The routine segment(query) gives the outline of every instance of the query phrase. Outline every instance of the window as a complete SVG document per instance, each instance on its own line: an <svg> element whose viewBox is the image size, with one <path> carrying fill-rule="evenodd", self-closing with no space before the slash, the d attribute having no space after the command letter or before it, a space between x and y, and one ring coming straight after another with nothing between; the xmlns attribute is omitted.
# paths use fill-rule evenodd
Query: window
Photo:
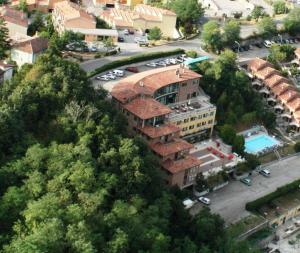
<svg viewBox="0 0 300 253"><path fill-rule="evenodd" d="M183 121L177 121L177 125L180 125L182 122Z"/></svg>
<svg viewBox="0 0 300 253"><path fill-rule="evenodd" d="M187 94L187 99L190 99L190 94Z"/></svg>
<svg viewBox="0 0 300 253"><path fill-rule="evenodd" d="M184 127L182 130L183 132L187 130L187 127Z"/></svg>
<svg viewBox="0 0 300 253"><path fill-rule="evenodd" d="M189 122L189 119L184 119L184 123L185 123Z"/></svg>
<svg viewBox="0 0 300 253"><path fill-rule="evenodd" d="M213 122L213 120L209 120L208 123L208 124L212 124Z"/></svg>
<svg viewBox="0 0 300 253"><path fill-rule="evenodd" d="M193 84L198 84L198 80L193 80Z"/></svg>
<svg viewBox="0 0 300 253"><path fill-rule="evenodd" d="M194 129L194 125L193 125L189 126L190 131L192 129Z"/></svg>
<svg viewBox="0 0 300 253"><path fill-rule="evenodd" d="M190 121L192 121L196 120L196 117L192 117L191 116Z"/></svg>
<svg viewBox="0 0 300 253"><path fill-rule="evenodd" d="M203 114L203 118L207 117L208 115L208 113L204 113L206 114Z"/></svg>
<svg viewBox="0 0 300 253"><path fill-rule="evenodd" d="M200 127L201 125L201 123L199 123L198 122L197 127Z"/></svg>
<svg viewBox="0 0 300 253"><path fill-rule="evenodd" d="M182 87L186 87L187 85L187 83L182 83L181 85Z"/></svg>
<svg viewBox="0 0 300 253"><path fill-rule="evenodd" d="M137 121L137 117L135 115L134 117L134 121Z"/></svg>
<svg viewBox="0 0 300 253"><path fill-rule="evenodd" d="M199 114L198 119L202 119L202 115L200 115Z"/></svg>
<svg viewBox="0 0 300 253"><path fill-rule="evenodd" d="M197 95L196 91L195 93L194 91L192 94L192 97L196 97Z"/></svg>
<svg viewBox="0 0 300 253"><path fill-rule="evenodd" d="M214 111L213 110L210 114L210 116L213 116L214 115Z"/></svg>
<svg viewBox="0 0 300 253"><path fill-rule="evenodd" d="M204 121L203 123L202 121L202 126L205 125L206 125L206 121Z"/></svg>

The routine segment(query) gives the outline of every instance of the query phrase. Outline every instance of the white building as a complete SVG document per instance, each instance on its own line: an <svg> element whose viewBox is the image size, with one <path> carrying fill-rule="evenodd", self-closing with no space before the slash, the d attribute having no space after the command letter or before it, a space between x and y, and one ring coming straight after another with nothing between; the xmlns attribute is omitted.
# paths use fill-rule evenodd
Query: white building
<svg viewBox="0 0 300 253"><path fill-rule="evenodd" d="M18 43L14 45L11 51L11 59L16 62L19 67L26 63L31 64L33 64L36 60L36 58L48 48L48 40L44 38L34 37L28 40Z"/></svg>
<svg viewBox="0 0 300 253"><path fill-rule="evenodd" d="M13 66L15 65L8 64L4 61L0 61L0 83L5 82L3 81L10 80L12 78L13 72Z"/></svg>

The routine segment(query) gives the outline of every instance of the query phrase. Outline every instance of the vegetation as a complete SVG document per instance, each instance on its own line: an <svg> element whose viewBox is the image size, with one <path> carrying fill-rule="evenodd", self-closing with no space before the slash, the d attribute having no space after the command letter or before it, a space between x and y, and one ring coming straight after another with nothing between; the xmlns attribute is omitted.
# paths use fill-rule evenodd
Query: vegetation
<svg viewBox="0 0 300 253"><path fill-rule="evenodd" d="M184 27L184 30L186 34L191 34L193 27L199 20L204 14L204 10L200 2L196 0L173 0L171 4L171 8L176 14L178 19L179 25Z"/></svg>
<svg viewBox="0 0 300 253"><path fill-rule="evenodd" d="M28 35L32 36L36 34L36 32L41 32L46 30L46 26L43 18L43 14L40 12L36 12L34 16L31 23L29 24L27 34L28 32Z"/></svg>
<svg viewBox="0 0 300 253"><path fill-rule="evenodd" d="M239 163L236 168L236 175L242 175L242 174L250 172L250 173L254 170L261 164L259 160L255 155L249 154L245 154L245 157L246 161L242 163Z"/></svg>
<svg viewBox="0 0 300 253"><path fill-rule="evenodd" d="M270 38L274 36L277 32L276 24L275 23L273 19L274 18L268 17L263 17L258 23L258 29L261 36L265 38Z"/></svg>
<svg viewBox="0 0 300 253"><path fill-rule="evenodd" d="M263 7L258 5L255 5L251 13L251 17L257 21L259 20L257 19L267 16L266 12L265 12Z"/></svg>
<svg viewBox="0 0 300 253"><path fill-rule="evenodd" d="M134 63L142 62L143 61L150 60L158 58L165 57L173 55L180 54L184 53L184 50L180 49L176 49L176 50L164 52L158 52L142 54L136 54L136 55L111 62L100 67L89 73L88 76L91 77L98 74L108 70L126 65Z"/></svg>
<svg viewBox="0 0 300 253"><path fill-rule="evenodd" d="M7 52L10 48L10 46L8 34L8 28L7 28L4 20L3 17L0 16L0 60L5 58L7 54Z"/></svg>
<svg viewBox="0 0 300 253"><path fill-rule="evenodd" d="M239 22L238 22L234 20L229 20L225 25L224 27L223 40L226 45L229 46L235 43L235 41L239 41L240 39L240 26Z"/></svg>
<svg viewBox="0 0 300 253"><path fill-rule="evenodd" d="M300 142L297 142L294 146L295 153L296 152L300 152Z"/></svg>
<svg viewBox="0 0 300 253"><path fill-rule="evenodd" d="M275 14L283 14L288 12L288 9L286 5L285 1L281 0L276 0L278 1L274 1L272 5L273 6L273 10Z"/></svg>
<svg viewBox="0 0 300 253"><path fill-rule="evenodd" d="M198 55L196 51L190 50L191 51L186 51L186 56L189 57L193 58L197 58Z"/></svg>
<svg viewBox="0 0 300 253"><path fill-rule="evenodd" d="M288 16L284 19L283 24L286 31L293 35L300 33L300 8L295 8L289 12Z"/></svg>
<svg viewBox="0 0 300 253"><path fill-rule="evenodd" d="M96 28L99 29L111 29L111 26L110 28L109 24L106 23L106 21L98 17L96 17Z"/></svg>
<svg viewBox="0 0 300 253"><path fill-rule="evenodd" d="M282 62L287 62L293 60L294 56L295 47L287 44L279 45L280 44L275 44L273 45L272 45L269 51L268 60L276 66L280 66L279 64Z"/></svg>
<svg viewBox="0 0 300 253"><path fill-rule="evenodd" d="M156 27L155 27L151 29L150 28L148 35L149 40L160 40L162 35L160 28Z"/></svg>
<svg viewBox="0 0 300 253"><path fill-rule="evenodd" d="M221 136L225 139L228 144L234 144L236 150L241 153L243 152L242 144L243 140L242 137L236 137L236 130L238 129L245 128L258 123L263 123L268 128L273 128L275 123L275 117L274 113L268 110L260 96L252 89L250 81L248 77L243 71L238 69L236 63L236 54L229 50L225 50L216 61L212 62L205 61L198 65L199 71L203 76L201 88L211 97L212 102L217 105L217 119Z"/></svg>
<svg viewBox="0 0 300 253"><path fill-rule="evenodd" d="M24 12L25 13L29 13L28 7L26 1L27 0L20 0L19 3L18 8L19 10Z"/></svg>
<svg viewBox="0 0 300 253"><path fill-rule="evenodd" d="M246 206L246 210L254 212L258 211L262 206L270 203L275 199L288 194L294 192L299 189L300 179L293 181L293 182L281 187L277 188L277 190L256 200L247 203Z"/></svg>

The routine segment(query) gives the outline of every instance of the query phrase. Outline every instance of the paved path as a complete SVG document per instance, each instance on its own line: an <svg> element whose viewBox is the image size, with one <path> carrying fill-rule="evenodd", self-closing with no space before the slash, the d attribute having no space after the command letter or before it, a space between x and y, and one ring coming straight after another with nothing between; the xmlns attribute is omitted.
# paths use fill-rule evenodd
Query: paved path
<svg viewBox="0 0 300 253"><path fill-rule="evenodd" d="M245 209L245 204L250 201L252 201L274 191L278 188L300 178L300 155L279 161L267 167L271 172L271 178L265 178L259 174L253 177L252 187L247 186L238 181L234 181L222 189L208 195L211 200L211 207L212 212L220 214L225 219L226 223L233 223L250 214ZM198 202L192 211L194 213L201 208L201 204Z"/></svg>

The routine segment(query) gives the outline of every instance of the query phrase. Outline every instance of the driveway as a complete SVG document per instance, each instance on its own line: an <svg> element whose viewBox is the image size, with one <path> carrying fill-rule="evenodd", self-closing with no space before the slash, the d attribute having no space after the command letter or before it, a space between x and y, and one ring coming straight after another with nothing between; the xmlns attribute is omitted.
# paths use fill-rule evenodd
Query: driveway
<svg viewBox="0 0 300 253"><path fill-rule="evenodd" d="M277 188L287 184L300 178L300 156L296 156L280 161L266 167L271 171L271 178L266 178L259 174L252 177L252 186L247 186L238 181L234 181L222 189L207 195L211 200L211 205L210 207L212 212L220 214L225 220L227 224L234 223L243 218L249 215L249 212L245 210L245 204L270 193L276 190ZM202 204L198 203L191 211L192 215L196 213L202 208Z"/></svg>

